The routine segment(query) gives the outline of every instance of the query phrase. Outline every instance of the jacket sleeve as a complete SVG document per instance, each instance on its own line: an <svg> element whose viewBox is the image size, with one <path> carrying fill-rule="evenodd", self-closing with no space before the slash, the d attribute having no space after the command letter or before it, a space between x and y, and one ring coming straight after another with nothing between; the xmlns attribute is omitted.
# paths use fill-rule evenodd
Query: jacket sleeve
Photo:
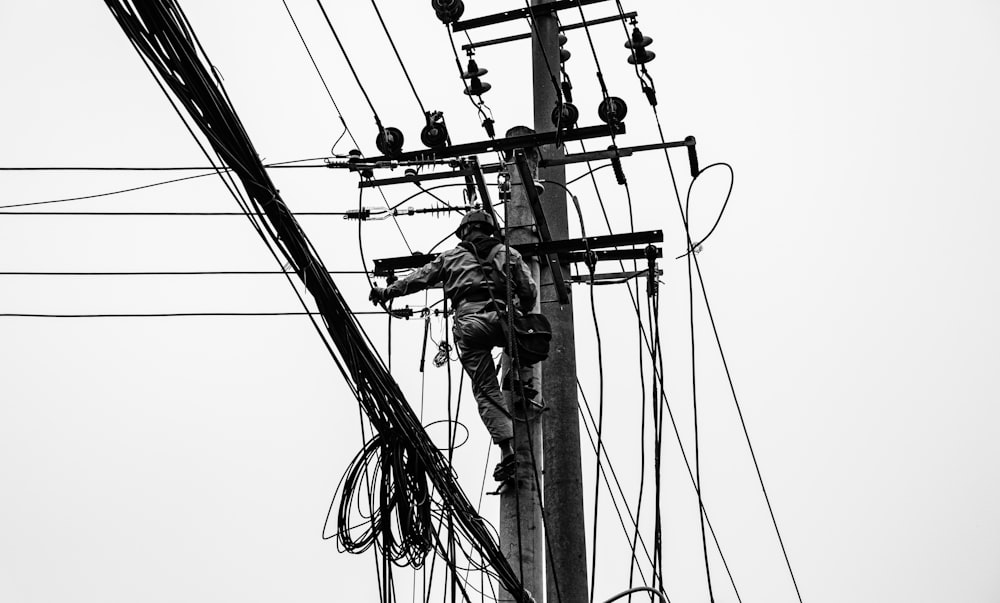
<svg viewBox="0 0 1000 603"><path fill-rule="evenodd" d="M518 251L511 248L511 273L510 277L514 293L518 299L519 305L519 309L524 313L530 313L534 308L537 296L537 288L535 283L532 278L530 270Z"/></svg>
<svg viewBox="0 0 1000 603"><path fill-rule="evenodd" d="M426 289L440 283L444 276L443 261L443 254L439 254L436 258L408 275L387 286L386 292L389 299L406 295Z"/></svg>

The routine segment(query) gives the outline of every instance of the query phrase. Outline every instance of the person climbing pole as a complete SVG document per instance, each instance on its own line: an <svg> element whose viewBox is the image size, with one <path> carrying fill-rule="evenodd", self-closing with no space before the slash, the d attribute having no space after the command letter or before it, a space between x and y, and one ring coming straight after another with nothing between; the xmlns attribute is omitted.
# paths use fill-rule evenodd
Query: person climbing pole
<svg viewBox="0 0 1000 603"><path fill-rule="evenodd" d="M455 311L453 333L462 365L469 377L480 415L495 444L499 446L502 459L494 471L494 480L503 482L513 478L516 467L513 445L513 422L498 381L498 373L491 350L507 345L502 323L506 314L507 286L516 302L516 312L529 313L535 307L537 288L528 267L516 249L507 248L498 237L499 231L492 216L485 211L474 210L463 217L455 233L461 241L455 248L442 253L419 269L385 287L373 287L368 298L375 304L384 303L394 298L417 292L441 283ZM534 398L538 396L530 366L521 366L519 372L522 390L531 403L541 406ZM504 389L509 389L509 375L504 375ZM510 274L504 272L509 264Z"/></svg>

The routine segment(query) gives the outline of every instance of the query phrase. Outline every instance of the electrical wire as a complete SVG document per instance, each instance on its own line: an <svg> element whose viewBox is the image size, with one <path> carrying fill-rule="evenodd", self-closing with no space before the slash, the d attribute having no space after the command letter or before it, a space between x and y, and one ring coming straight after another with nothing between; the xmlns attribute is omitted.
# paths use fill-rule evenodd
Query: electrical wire
<svg viewBox="0 0 1000 603"><path fill-rule="evenodd" d="M346 133L354 144L355 148L359 147L358 143L347 124L345 119L316 61L287 3L287 0L282 0L285 8L303 46L331 102L344 129L331 148L331 155L345 133Z"/></svg>
<svg viewBox="0 0 1000 603"><path fill-rule="evenodd" d="M417 102L420 108L421 113L425 115L427 113L407 69L391 35L375 0L370 1L386 36Z"/></svg>
<svg viewBox="0 0 1000 603"><path fill-rule="evenodd" d="M170 212L133 212L111 211L59 211L43 212L21 211L12 212L0 211L0 215L17 216L125 216L133 217L150 216L162 217L171 216L210 216L215 217L230 216L247 217L244 212L195 212L191 211L187 212L176 211ZM297 216L348 216L355 215L351 212L295 212Z"/></svg>
<svg viewBox="0 0 1000 603"><path fill-rule="evenodd" d="M12 166L0 167L0 171L214 171L219 168L210 166L180 166L176 167L162 166ZM316 161L330 159L327 157L312 158L267 164L263 167L274 169L301 168L329 168L329 164L303 165L295 165L293 164L311 161Z"/></svg>
<svg viewBox="0 0 1000 603"><path fill-rule="evenodd" d="M172 179L134 187L89 195L32 202L28 202L4 205L0 205L0 209L8 209L12 208L34 206L59 203L82 200L99 198L141 190L178 182L218 175L214 172L211 173L201 174Z"/></svg>
<svg viewBox="0 0 1000 603"><path fill-rule="evenodd" d="M375 121L380 131L384 134L385 130L379 117L377 111L354 66L321 0L316 1L330 30L357 84L372 112Z"/></svg>
<svg viewBox="0 0 1000 603"><path fill-rule="evenodd" d="M457 528L489 563L505 587L520 600L529 600L513 571L479 521L467 499L454 482L442 456L431 446L398 387L375 352L309 242L270 181L218 78L212 78L204 52L175 0L163 0L133 5L125 0L106 0L109 8L144 59L185 106L191 118L208 137L216 153L234 170L252 206L268 216L259 226L302 279L323 314L330 339L338 352L331 354L382 439L383 467L389 468L409 488L420 488L416 483L430 478L447 505L457 510ZM382 491L399 482L382 480ZM392 540L392 533L383 530L382 538ZM423 539L418 545L426 548L428 541ZM400 475L400 467L410 475Z"/></svg>
<svg viewBox="0 0 1000 603"><path fill-rule="evenodd" d="M337 33L321 0L316 1L330 30L334 37L342 54L371 110L378 129L383 139L387 139L386 131L371 100L358 75L350 58ZM392 218L408 251L414 253L394 214ZM331 94L329 94L340 119L344 124L346 132L351 133ZM329 93L329 89L317 64L313 61L314 68ZM300 32L300 38L312 61L312 54ZM379 192L387 208L389 204L380 186ZM350 133L350 137L356 148L361 148L354 136ZM299 31L296 24L295 29Z"/></svg>
<svg viewBox="0 0 1000 603"><path fill-rule="evenodd" d="M113 276L191 276L214 275L286 275L286 272L273 270L241 271L226 271L217 270L213 271L87 271L79 271L75 272L65 271L0 271L0 275L9 276L96 276L100 277ZM366 274L362 271L356 270L329 270L329 274L347 275L352 274Z"/></svg>
<svg viewBox="0 0 1000 603"><path fill-rule="evenodd" d="M289 311L291 312L185 312L163 313L104 313L82 314L10 313L0 313L0 317L35 318L156 318L179 317L258 317L281 316L322 316L322 312ZM352 311L351 315L378 315L382 312L370 311Z"/></svg>

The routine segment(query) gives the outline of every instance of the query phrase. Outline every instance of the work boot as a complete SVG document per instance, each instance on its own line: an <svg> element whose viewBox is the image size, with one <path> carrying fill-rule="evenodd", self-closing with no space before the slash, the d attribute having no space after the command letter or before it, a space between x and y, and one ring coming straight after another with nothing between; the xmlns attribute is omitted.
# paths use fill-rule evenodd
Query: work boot
<svg viewBox="0 0 1000 603"><path fill-rule="evenodd" d="M498 482L504 482L514 478L516 471L516 455L512 453L505 456L497 465L493 473L494 480Z"/></svg>

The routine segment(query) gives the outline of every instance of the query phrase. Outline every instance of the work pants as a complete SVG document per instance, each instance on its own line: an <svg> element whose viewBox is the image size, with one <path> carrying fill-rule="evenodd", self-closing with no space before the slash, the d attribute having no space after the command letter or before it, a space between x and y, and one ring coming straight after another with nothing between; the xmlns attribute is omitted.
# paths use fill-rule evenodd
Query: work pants
<svg viewBox="0 0 1000 603"><path fill-rule="evenodd" d="M494 310L469 314L458 313L455 319L453 333L463 367L468 375L481 417L495 444L513 437L513 427L509 404L505 401L498 379L498 371L492 355L494 347L504 347L506 343L499 316ZM538 395L532 379L533 371L530 367L520 367L521 387L530 399Z"/></svg>

